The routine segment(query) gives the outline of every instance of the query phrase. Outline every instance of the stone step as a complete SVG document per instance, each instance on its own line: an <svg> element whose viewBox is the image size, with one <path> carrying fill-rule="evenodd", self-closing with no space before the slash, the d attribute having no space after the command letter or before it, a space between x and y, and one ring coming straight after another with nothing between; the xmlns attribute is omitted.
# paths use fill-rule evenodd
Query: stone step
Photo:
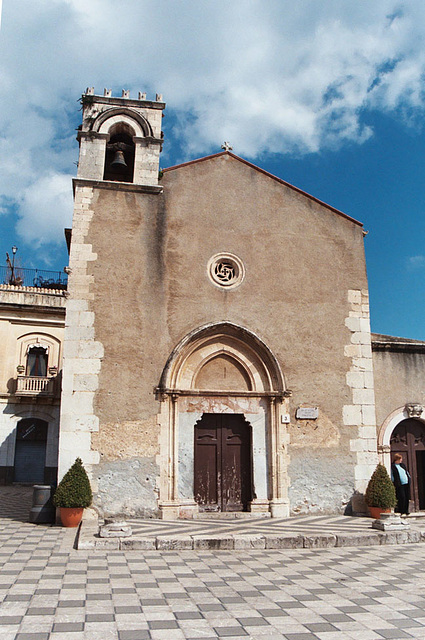
<svg viewBox="0 0 425 640"><path fill-rule="evenodd" d="M425 531L415 530L383 532L371 529L364 532L301 534L263 534L181 535L175 534L167 535L137 536L126 538L100 538L98 534L98 527L90 526L83 522L77 541L77 549L146 550L225 550L270 549L290 549L303 548L314 549L336 547L373 546L395 544L417 543L425 541Z"/></svg>
<svg viewBox="0 0 425 640"><path fill-rule="evenodd" d="M268 512L263 512L265 513L257 512L201 512L192 519L197 520L224 520L247 519L270 518L272 513Z"/></svg>

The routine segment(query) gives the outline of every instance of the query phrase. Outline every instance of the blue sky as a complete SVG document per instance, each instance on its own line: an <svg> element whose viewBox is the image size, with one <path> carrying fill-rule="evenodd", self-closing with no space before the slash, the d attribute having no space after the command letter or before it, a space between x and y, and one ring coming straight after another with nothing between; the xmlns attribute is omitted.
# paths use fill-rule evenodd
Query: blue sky
<svg viewBox="0 0 425 640"><path fill-rule="evenodd" d="M425 179L424 83L425 63L425 3L415 0L405 3L383 0L376 4L365 0L298 0L232 0L155 0L36 0L4 1L0 37L0 264L5 264L5 254L15 243L20 266L59 269L68 264L62 228L71 224L72 180L79 151L74 132L81 120L78 99L87 86L94 86L98 94L107 86L118 96L125 87L136 97L138 90L147 91L148 98L161 92L167 104L164 121L165 142L161 167L217 152L224 140L230 140L234 152L361 221L369 232L365 239L373 331L425 340Z"/></svg>

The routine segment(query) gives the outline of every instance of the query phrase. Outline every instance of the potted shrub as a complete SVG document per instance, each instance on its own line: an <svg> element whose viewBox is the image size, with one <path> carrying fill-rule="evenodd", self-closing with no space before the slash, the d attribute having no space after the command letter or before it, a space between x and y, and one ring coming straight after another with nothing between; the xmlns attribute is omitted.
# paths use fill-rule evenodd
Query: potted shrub
<svg viewBox="0 0 425 640"><path fill-rule="evenodd" d="M88 476L83 466L81 458L77 458L71 467L61 480L54 495L53 502L55 506L60 508L60 515L63 526L68 527L76 527L80 524L82 517L84 508L89 507L92 501L92 492Z"/></svg>
<svg viewBox="0 0 425 640"><path fill-rule="evenodd" d="M379 463L376 468L369 481L365 494L365 501L369 508L371 517L379 519L382 512L387 513L391 511L397 505L397 500L394 486L384 465Z"/></svg>

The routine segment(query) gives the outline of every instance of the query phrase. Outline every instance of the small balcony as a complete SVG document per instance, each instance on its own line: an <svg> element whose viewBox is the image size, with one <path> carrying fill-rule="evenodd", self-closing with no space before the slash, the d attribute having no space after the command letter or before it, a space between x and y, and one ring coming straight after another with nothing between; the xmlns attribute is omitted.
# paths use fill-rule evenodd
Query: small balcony
<svg viewBox="0 0 425 640"><path fill-rule="evenodd" d="M56 377L28 376L18 376L16 380L16 387L15 396L33 396L54 397L56 394Z"/></svg>
<svg viewBox="0 0 425 640"><path fill-rule="evenodd" d="M68 277L65 273L58 271L53 271L23 268L16 266L0 266L0 284L7 284L7 285L31 287L42 289L62 290L66 290Z"/></svg>

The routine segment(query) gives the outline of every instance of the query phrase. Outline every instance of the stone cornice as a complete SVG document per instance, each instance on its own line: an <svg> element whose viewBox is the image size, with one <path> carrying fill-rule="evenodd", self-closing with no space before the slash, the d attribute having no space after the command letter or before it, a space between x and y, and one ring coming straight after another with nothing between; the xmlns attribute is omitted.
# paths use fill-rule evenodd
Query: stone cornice
<svg viewBox="0 0 425 640"><path fill-rule="evenodd" d="M76 186L83 187L88 187L111 190L118 191L122 191L144 193L156 195L163 192L163 185L141 185L132 183L113 181L88 179L84 178L73 178L73 184L74 196Z"/></svg>

